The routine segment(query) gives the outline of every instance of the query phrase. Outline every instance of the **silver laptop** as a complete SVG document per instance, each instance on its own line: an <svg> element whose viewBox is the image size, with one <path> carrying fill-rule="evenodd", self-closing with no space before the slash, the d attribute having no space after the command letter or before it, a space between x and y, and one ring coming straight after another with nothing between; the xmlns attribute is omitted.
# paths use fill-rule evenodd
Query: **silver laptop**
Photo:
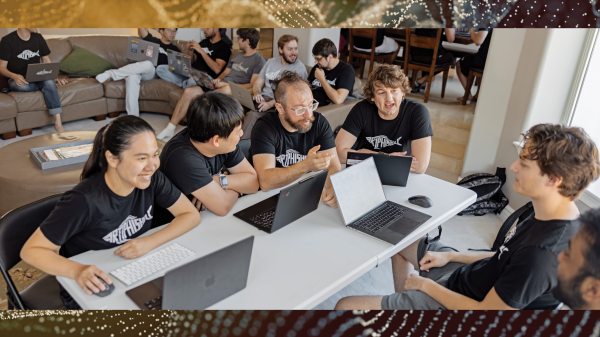
<svg viewBox="0 0 600 337"><path fill-rule="evenodd" d="M158 44L147 41L140 38L128 37L127 47L126 54L126 58L131 61L139 62L144 61L151 61L156 68L157 65L160 45Z"/></svg>
<svg viewBox="0 0 600 337"><path fill-rule="evenodd" d="M374 159L372 157L330 176L331 181L345 226L394 245L398 243L430 218L431 216L387 200L377 170Z"/></svg>
<svg viewBox="0 0 600 337"><path fill-rule="evenodd" d="M185 54L171 50L167 50L168 62L169 70L177 74L187 77L191 77L191 57Z"/></svg>
<svg viewBox="0 0 600 337"><path fill-rule="evenodd" d="M233 97L237 99L243 106L251 110L258 110L258 104L253 100L249 89L247 89L235 83L229 82L230 87Z"/></svg>
<svg viewBox="0 0 600 337"><path fill-rule="evenodd" d="M27 70L25 80L30 83L34 82L38 82L48 80L52 80L57 79L60 68L60 62L55 63L45 63L29 64Z"/></svg>
<svg viewBox="0 0 600 337"><path fill-rule="evenodd" d="M146 283L128 291L126 293L142 310L202 310L246 288L254 239L254 235L226 247L167 272L165 276Z"/></svg>

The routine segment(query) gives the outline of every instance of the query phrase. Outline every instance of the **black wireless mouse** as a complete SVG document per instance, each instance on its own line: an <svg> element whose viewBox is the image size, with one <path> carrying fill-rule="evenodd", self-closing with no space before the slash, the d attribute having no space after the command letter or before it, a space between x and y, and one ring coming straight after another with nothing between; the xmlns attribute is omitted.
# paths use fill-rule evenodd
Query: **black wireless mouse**
<svg viewBox="0 0 600 337"><path fill-rule="evenodd" d="M416 195L418 196L413 196L408 199L409 202L416 205L426 208L430 208L433 204L432 200L426 196L422 195Z"/></svg>
<svg viewBox="0 0 600 337"><path fill-rule="evenodd" d="M102 278L98 277L98 278L103 285L104 283L105 289L105 290L98 293L94 293L94 295L101 297L105 297L111 294L115 288L114 284L112 284L108 285Z"/></svg>

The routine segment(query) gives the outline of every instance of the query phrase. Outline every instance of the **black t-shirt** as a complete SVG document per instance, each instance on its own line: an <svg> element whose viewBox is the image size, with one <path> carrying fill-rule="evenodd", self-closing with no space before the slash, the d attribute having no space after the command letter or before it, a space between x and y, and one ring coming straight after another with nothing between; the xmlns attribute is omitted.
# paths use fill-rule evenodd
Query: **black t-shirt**
<svg viewBox="0 0 600 337"><path fill-rule="evenodd" d="M130 195L123 197L116 194L106 184L104 173L98 173L82 181L70 191L65 192L50 215L45 219L40 228L45 237L53 243L61 247L59 254L67 258L91 250L109 249L123 244L129 240L138 237L151 228L155 204L166 208L170 207L179 199L181 193L159 170L152 175L150 186L143 190L135 188Z"/></svg>
<svg viewBox="0 0 600 337"><path fill-rule="evenodd" d="M416 47L411 47L410 51L412 56L431 57L433 56L433 51L429 49L418 48ZM415 35L427 37L436 38L437 36L437 29L415 29ZM438 56L443 55L445 50L442 45L442 42L447 40L445 33L445 30L442 30L442 35L439 42L438 52Z"/></svg>
<svg viewBox="0 0 600 337"><path fill-rule="evenodd" d="M168 57L167 50L169 49L178 52L180 52L180 50L177 46L172 43L168 44L164 44L161 39L159 39L155 37L148 33L145 38L142 39L150 42L159 44L159 54L158 59L157 66L159 65L168 64Z"/></svg>
<svg viewBox="0 0 600 337"><path fill-rule="evenodd" d="M31 37L28 41L24 41L18 36L17 31L15 31L3 37L0 41L0 59L8 62L7 67L8 71L26 77L27 68L29 64L41 63L41 58L50 54L50 50L45 40L41 34L35 33L31 33Z"/></svg>
<svg viewBox="0 0 600 337"><path fill-rule="evenodd" d="M330 70L323 69L325 74L326 81L336 90L341 89L346 89L349 91L348 95L352 95L355 79L355 73L353 68L348 64L340 60L337 66ZM311 87L317 87L312 89L313 97L318 101L320 106L328 105L331 102L321 84L320 81L315 78L315 71L318 66L312 67L312 69L308 77L308 81L311 85Z"/></svg>
<svg viewBox="0 0 600 337"><path fill-rule="evenodd" d="M210 58L214 60L221 59L227 63L229 61L231 54L231 46L221 39L216 43L212 44L209 39L205 39L199 43L203 50L208 54ZM224 66L220 73L215 73L206 63L202 57L198 52L194 50L194 52L197 56L195 62L191 65L195 68L201 71L205 72L209 75L215 80L227 66Z"/></svg>
<svg viewBox="0 0 600 337"><path fill-rule="evenodd" d="M427 137L433 136L433 132L430 120L429 110L422 104L408 99L404 99L401 104L398 115L394 120L384 120L379 116L377 105L370 103L366 99L354 105L341 128L357 137L357 149L366 149L388 153L407 151L407 155L411 155L411 141Z"/></svg>
<svg viewBox="0 0 600 337"><path fill-rule="evenodd" d="M193 145L190 139L188 130L184 129L170 140L164 147L159 158L161 162L160 169L173 183L178 188L182 191L184 195L190 197L193 192L207 185L213 181L213 176L218 174L223 167L230 168L235 167L244 160L244 156L238 145L232 153L218 155L213 157L206 157L197 150Z"/></svg>
<svg viewBox="0 0 600 337"><path fill-rule="evenodd" d="M353 36L354 45L356 48L367 49L371 49L372 47L372 39L370 38L361 37L357 36ZM382 29L377 29L376 38L376 47L380 46L383 44L384 38L384 30Z"/></svg>
<svg viewBox="0 0 600 337"><path fill-rule="evenodd" d="M277 111L269 111L262 117L258 119L252 130L251 138L250 159L253 155L262 154L274 154L276 158L276 167L281 168L293 165L305 159L310 149L317 145L321 145L319 151L324 151L335 147L334 136L328 121L319 113L313 112L315 119L311 128L308 132L304 133L287 131L281 123Z"/></svg>
<svg viewBox="0 0 600 337"><path fill-rule="evenodd" d="M490 43L492 36L493 30L491 27L490 29L486 28L479 28L478 31L488 31L488 33L486 37L480 46L478 51L475 55L479 58L482 58L485 63L489 49Z"/></svg>
<svg viewBox="0 0 600 337"><path fill-rule="evenodd" d="M507 235L503 244L494 256L461 267L452 274L447 283L447 288L478 301L482 301L493 286L500 298L508 305L517 309L555 309L559 303L552 295L551 291L557 284L557 270L558 262L557 257L560 252L568 247L568 242L577 232L580 226L576 221L561 220L539 221L533 214L513 228Z"/></svg>

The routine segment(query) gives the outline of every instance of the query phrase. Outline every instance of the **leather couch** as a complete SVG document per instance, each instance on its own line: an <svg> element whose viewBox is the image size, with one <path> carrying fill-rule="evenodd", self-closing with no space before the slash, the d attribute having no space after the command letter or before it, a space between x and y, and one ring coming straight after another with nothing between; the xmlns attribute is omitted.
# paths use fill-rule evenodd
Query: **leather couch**
<svg viewBox="0 0 600 337"><path fill-rule="evenodd" d="M120 112L125 111L125 80L115 81L109 80L102 84L98 83L94 78L72 78L67 85L57 87L63 108L62 121L65 122L93 117L97 120L104 120L107 114L111 117L117 116ZM11 92L7 94L0 93L0 137L6 139L15 137L17 131L22 137L31 134L33 128L40 127L53 124L53 119L49 114L41 91L27 93ZM51 52L50 57L53 62L62 62L72 51L74 46L82 47L96 54L109 61L118 68L131 63L125 58L126 52L127 36L88 35L46 39ZM184 90L171 83L158 79L141 82L139 102L140 111L161 113L171 115L178 100ZM316 110L321 112L329 121L333 129L342 124L350 110L358 101L351 101L342 104L320 107ZM356 77L354 91L362 94L362 81ZM187 41L176 40L174 43L183 51ZM233 49L232 56L239 51ZM309 73L311 67L306 66Z"/></svg>

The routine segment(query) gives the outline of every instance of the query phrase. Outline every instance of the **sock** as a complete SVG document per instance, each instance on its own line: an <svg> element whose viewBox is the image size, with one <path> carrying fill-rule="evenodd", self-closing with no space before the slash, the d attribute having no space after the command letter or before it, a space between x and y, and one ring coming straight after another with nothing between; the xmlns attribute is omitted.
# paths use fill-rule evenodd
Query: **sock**
<svg viewBox="0 0 600 337"><path fill-rule="evenodd" d="M96 76L96 80L100 83L104 83L106 81L110 78L110 74L109 76L108 72L104 72Z"/></svg>
<svg viewBox="0 0 600 337"><path fill-rule="evenodd" d="M176 127L174 124L170 123L169 123L165 129L160 133L157 136L158 139L161 139L170 138L174 136L174 132Z"/></svg>

